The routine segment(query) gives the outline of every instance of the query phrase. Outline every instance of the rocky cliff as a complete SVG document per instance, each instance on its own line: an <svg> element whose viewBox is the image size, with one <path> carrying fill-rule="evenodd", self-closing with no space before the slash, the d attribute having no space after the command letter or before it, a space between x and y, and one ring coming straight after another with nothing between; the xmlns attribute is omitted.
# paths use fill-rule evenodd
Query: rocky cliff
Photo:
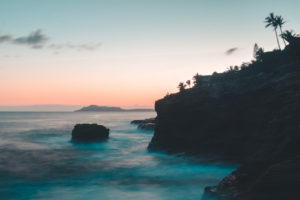
<svg viewBox="0 0 300 200"><path fill-rule="evenodd" d="M169 95L155 103L155 108L157 115L155 133L149 146L149 150L163 150L169 152L186 152L190 154L195 154L221 160L228 160L241 163L242 167L225 179L217 187L208 187L205 192L211 196L216 196L222 199L222 195L229 199L249 199L252 194L250 188L258 194L254 199L259 199L260 191L265 200L270 192L258 188L270 181L276 185L280 183L281 178L274 175L276 171L276 164L283 163L277 170L284 173L289 168L287 163L291 163L297 173L297 177L300 178L299 162L300 150L300 47L299 39L293 44L289 46L285 50L264 53L258 60L251 63L242 65L240 69L234 68L220 74L215 73L211 76L202 76L200 81L193 88L184 90L176 94ZM285 190L284 194L289 193ZM265 174L269 173L269 177Z"/></svg>

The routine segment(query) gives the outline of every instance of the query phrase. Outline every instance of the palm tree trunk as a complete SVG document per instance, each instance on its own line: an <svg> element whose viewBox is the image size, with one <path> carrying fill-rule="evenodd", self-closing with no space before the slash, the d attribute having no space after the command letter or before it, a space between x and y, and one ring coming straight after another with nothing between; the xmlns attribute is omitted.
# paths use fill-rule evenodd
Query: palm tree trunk
<svg viewBox="0 0 300 200"><path fill-rule="evenodd" d="M274 28L275 32L277 41L279 49L281 50L281 49L278 37L277 32L276 28L275 30Z"/></svg>
<svg viewBox="0 0 300 200"><path fill-rule="evenodd" d="M280 28L281 36L283 34L281 26ZM286 43L284 39L282 38L284 44L286 47Z"/></svg>

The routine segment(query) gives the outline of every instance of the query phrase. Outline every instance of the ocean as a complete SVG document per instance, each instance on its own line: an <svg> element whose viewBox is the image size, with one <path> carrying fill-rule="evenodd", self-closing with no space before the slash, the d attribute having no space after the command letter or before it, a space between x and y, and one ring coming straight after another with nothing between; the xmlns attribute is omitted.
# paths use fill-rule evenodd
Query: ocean
<svg viewBox="0 0 300 200"><path fill-rule="evenodd" d="M0 199L29 200L27 199L46 200L78 200L82 199L89 200L125 200L129 199L154 200L184 200L201 199L205 186L215 185L234 170L235 166L218 163L211 163L207 164L200 162L197 158L165 154L161 152L147 152L147 146L153 136L153 131L146 131L140 130L134 125L130 124L131 120L155 117L156 113L151 112L17 112L0 112ZM71 142L71 131L76 123L96 123L104 125L110 129L110 136L108 140L100 143L76 144Z"/></svg>

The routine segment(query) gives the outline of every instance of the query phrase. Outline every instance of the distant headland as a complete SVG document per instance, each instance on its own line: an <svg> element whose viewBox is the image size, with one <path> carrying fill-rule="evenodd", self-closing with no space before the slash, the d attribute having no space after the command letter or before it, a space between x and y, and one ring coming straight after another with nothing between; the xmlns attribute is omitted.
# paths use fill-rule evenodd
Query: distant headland
<svg viewBox="0 0 300 200"><path fill-rule="evenodd" d="M93 105L89 105L91 106L84 107L78 110L75 110L75 112L149 112L154 111L154 109L146 108L127 109L124 109L120 107L108 106L103 106Z"/></svg>

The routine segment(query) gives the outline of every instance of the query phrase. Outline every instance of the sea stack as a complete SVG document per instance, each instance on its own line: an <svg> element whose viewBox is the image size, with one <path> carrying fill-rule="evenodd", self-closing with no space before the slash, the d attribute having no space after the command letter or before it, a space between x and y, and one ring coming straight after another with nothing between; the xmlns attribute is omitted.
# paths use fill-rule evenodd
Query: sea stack
<svg viewBox="0 0 300 200"><path fill-rule="evenodd" d="M72 131L72 141L77 142L97 142L102 141L108 138L109 134L109 129L102 125L94 124L76 124Z"/></svg>

